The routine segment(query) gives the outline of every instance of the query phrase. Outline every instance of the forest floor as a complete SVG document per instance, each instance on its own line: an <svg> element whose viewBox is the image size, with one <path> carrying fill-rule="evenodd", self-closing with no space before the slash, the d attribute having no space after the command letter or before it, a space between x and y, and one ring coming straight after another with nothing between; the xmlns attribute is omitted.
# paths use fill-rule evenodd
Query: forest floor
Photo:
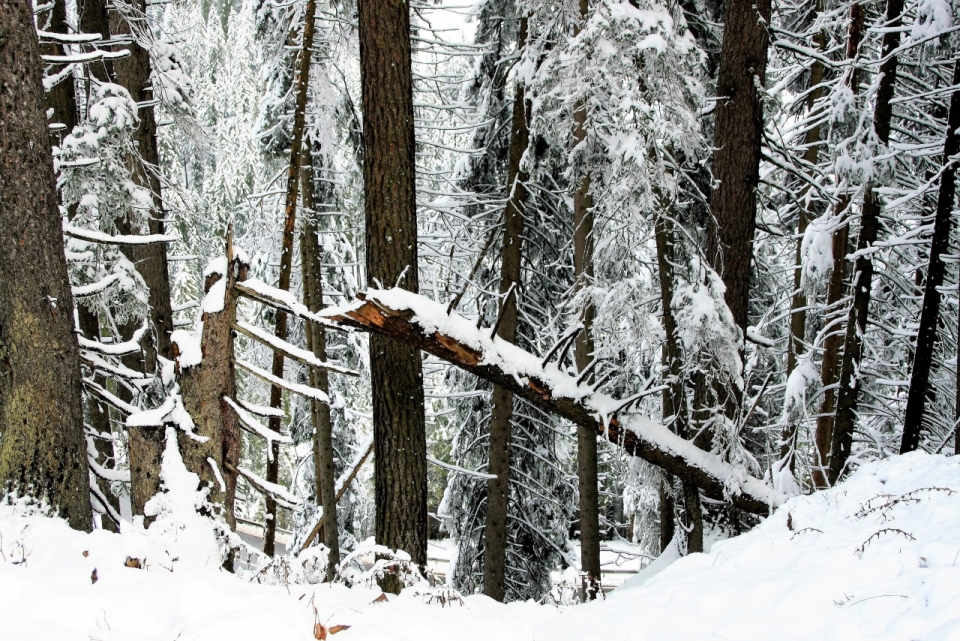
<svg viewBox="0 0 960 641"><path fill-rule="evenodd" d="M751 532L713 545L709 553L655 562L599 602L567 607L529 603L500 604L481 596L457 598L444 588L414 587L384 600L375 588L303 583L303 567L282 570L286 579L278 585L262 585L218 569L217 541L203 520L162 518L148 530L132 526L122 534L77 532L21 503L0 505L0 639L69 640L311 640L318 621L330 631L341 625L336 641L455 639L459 641L679 639L840 639L941 640L960 639L960 459L915 453L863 466L849 480L831 490L792 499Z"/></svg>

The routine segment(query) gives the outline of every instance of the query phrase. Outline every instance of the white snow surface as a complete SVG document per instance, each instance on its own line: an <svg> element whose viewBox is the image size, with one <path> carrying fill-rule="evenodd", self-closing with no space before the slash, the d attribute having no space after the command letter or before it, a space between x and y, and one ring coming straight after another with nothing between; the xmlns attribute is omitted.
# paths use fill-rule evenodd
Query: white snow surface
<svg viewBox="0 0 960 641"><path fill-rule="evenodd" d="M335 641L412 640L504 641L544 639L567 641L632 639L845 640L960 640L960 459L915 453L861 466L851 479L831 490L791 499L750 533L714 544L709 552L660 562L598 603L562 608L528 602L502 605L475 594L443 608L435 598L447 588L412 587L385 603L372 603L379 590L323 584L259 585L219 569L216 540L208 519L183 517L195 500L195 480L172 453L175 431L169 428L164 467L166 493L155 504L162 517L148 529L127 522L121 535L99 530L89 534L69 529L65 523L15 503L0 504L0 639L115 640L312 640L315 615L323 625L350 625ZM145 569L124 567L127 556L141 559ZM90 582L94 568L99 580Z"/></svg>

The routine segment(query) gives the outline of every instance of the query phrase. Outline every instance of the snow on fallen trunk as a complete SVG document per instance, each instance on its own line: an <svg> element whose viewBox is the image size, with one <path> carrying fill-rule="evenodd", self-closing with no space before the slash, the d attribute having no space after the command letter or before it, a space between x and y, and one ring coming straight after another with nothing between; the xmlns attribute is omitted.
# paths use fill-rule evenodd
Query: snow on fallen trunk
<svg viewBox="0 0 960 641"><path fill-rule="evenodd" d="M319 315L345 325L379 333L415 346L520 395L540 408L596 430L599 434L627 451L697 485L711 498L732 501L738 508L763 515L784 501L786 497L740 469L682 439L664 426L638 414L621 411L623 404L560 370L555 363L544 363L540 358L493 335L489 328L478 328L470 321L455 313L447 314L445 306L402 289L368 290L356 304L323 310Z"/></svg>

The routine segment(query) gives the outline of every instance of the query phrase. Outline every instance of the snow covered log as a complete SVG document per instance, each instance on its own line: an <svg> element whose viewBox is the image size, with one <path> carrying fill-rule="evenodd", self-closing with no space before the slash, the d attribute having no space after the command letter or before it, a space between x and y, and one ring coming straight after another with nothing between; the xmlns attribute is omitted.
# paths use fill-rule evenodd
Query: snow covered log
<svg viewBox="0 0 960 641"><path fill-rule="evenodd" d="M344 325L381 334L412 345L521 396L545 411L561 416L579 425L586 425L608 440L623 447L628 453L654 464L684 480L692 481L710 498L732 502L737 508L764 515L787 498L748 474L676 435L664 426L638 414L621 411L624 403L599 392L562 371L553 363L543 363L539 357L491 335L490 328L476 328L473 323L455 313L447 314L445 306L422 296L395 288L390 290L370 290L358 295L359 301L347 306L324 310L320 315Z"/></svg>

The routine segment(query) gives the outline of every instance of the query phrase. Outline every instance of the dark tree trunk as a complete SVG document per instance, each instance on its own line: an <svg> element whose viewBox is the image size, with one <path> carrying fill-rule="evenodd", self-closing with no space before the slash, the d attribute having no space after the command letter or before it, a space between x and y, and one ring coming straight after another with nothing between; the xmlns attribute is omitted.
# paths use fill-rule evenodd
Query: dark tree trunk
<svg viewBox="0 0 960 641"><path fill-rule="evenodd" d="M165 243L122 247L123 254L134 264L149 290L150 317L153 333L144 343L142 355L125 356L122 362L129 367L153 375L158 369L157 356L173 359L171 339L173 315ZM133 136L141 159L130 157L129 162L133 181L152 192L153 208L147 225L139 230L127 219L117 220L120 233L164 234L164 212L162 203L155 116L152 106L138 109L140 123ZM154 429L131 429L129 433L129 454L131 474L131 506L134 514L143 514L144 506L160 489L160 467L165 441L163 431ZM150 77L150 53L135 42L124 46L130 50L130 55L112 62L116 83L126 88L138 104L154 99ZM122 15L115 15L110 31L115 35L129 35L145 27L135 16L146 12L145 0L131 0L132 20L137 21L133 28ZM102 29L102 6L88 1L84 12L91 21L91 26L97 25ZM127 339L137 328L137 324L120 327L123 337Z"/></svg>
<svg viewBox="0 0 960 641"><path fill-rule="evenodd" d="M309 89L309 81L315 25L316 0L308 0L306 6L301 51L295 59L297 66L294 114L285 203L285 215L282 236L278 289L288 291L290 287L294 235L296 224L296 211L299 192L305 123L305 115ZM265 498L266 508L263 548L265 555L273 556L275 552L275 536L277 524L277 502L268 494ZM269 450L266 471L266 481L277 484L279 476L280 442L274 441L268 443ZM286 312L277 310L274 335L281 340L286 340L288 332L288 318ZM284 354L275 350L273 354L272 373L276 378L282 378L284 369ZM282 408L283 388L274 384L271 388L270 407L276 409ZM278 434L282 428L280 416L270 416L269 428Z"/></svg>
<svg viewBox="0 0 960 641"><path fill-rule="evenodd" d="M386 287L398 286L413 292L418 291L417 228L415 189L415 148L409 4L394 0L361 0L359 4L359 28L363 111L364 187L366 218L366 262L368 282ZM426 446L422 367L419 349L378 335L370 336L370 352L375 454L376 543L407 552L416 565L426 566L427 532L427 495Z"/></svg>
<svg viewBox="0 0 960 641"><path fill-rule="evenodd" d="M340 561L338 524L336 506L336 479L331 414L329 404L311 399L311 418L314 429L314 456L316 500L323 510L322 521L323 542L329 550L326 581L333 580L337 566ZM308 154L305 150L301 176L304 219L300 243L302 276L305 304L312 313L323 308L323 293L321 253L315 207L316 193L314 180L315 170ZM305 323L307 346L321 361L326 361L326 336L324 327L315 323ZM309 367L309 385L329 395L329 375L326 370Z"/></svg>
<svg viewBox="0 0 960 641"><path fill-rule="evenodd" d="M78 0L79 27L80 33L93 34L100 34L104 40L110 39L110 18L105 0ZM102 59L87 64L87 68L92 76L102 82L111 82L114 75L112 59ZM124 45L129 49L130 45Z"/></svg>
<svg viewBox="0 0 960 641"><path fill-rule="evenodd" d="M677 327L672 308L672 302L676 277L674 268L675 256L674 250L675 236L673 229L673 222L662 215L655 222L655 231L663 324L665 332L665 338L662 350L662 363L668 387L662 394L662 415L664 423L680 436L690 440L694 435L690 433L682 363L683 356L677 335ZM682 480L686 527L687 552L694 553L703 551L703 525L699 493L689 480ZM661 551L665 546L663 532L666 506L661 505ZM673 535L674 525L671 519L669 527L670 539ZM673 502L671 497L669 518L673 519ZM661 498L665 494L662 483Z"/></svg>
<svg viewBox="0 0 960 641"><path fill-rule="evenodd" d="M960 126L960 92L954 91L951 100L943 156L945 165L941 178L922 308L912 374L908 395L900 454L916 450L919 444L926 403L930 395L929 377L940 318L941 287L944 279L945 265L941 257L948 248L952 222L951 217L955 200L955 172L958 161L950 159L960 153L960 136L956 133ZM953 86L960 84L960 59L955 64Z"/></svg>
<svg viewBox="0 0 960 641"><path fill-rule="evenodd" d="M493 390L488 472L497 477L487 481L487 504L484 547L484 569L483 586L484 594L498 601L503 601L505 594L505 582L510 460L511 425L513 413L513 393L496 385ZM500 293L502 309L499 315L498 337L515 344L517 332L517 299L521 282L522 247L527 173L521 170L520 163L529 143L529 132L526 111L525 87L517 82L514 97L507 183L508 196L504 214L504 229L501 268ZM516 49L522 53L526 42L527 18L522 16Z"/></svg>
<svg viewBox="0 0 960 641"><path fill-rule="evenodd" d="M824 351L821 363L821 382L825 389L819 410L815 435L816 461L811 474L815 488L824 489L830 486L827 471L835 417L840 356L843 340L840 330L834 328L824 340ZM846 279L849 226L845 221L833 234L832 251L834 262L827 293L825 324L829 325L840 320L842 313L838 306L844 294L844 283ZM853 4L850 10L846 54L846 60L851 61L857 57L862 37L864 22L864 10L861 4ZM855 96L859 92L860 76L856 67L852 67L848 79L848 85ZM837 217L845 215L849 206L849 197L843 194L834 210Z"/></svg>
<svg viewBox="0 0 960 641"><path fill-rule="evenodd" d="M862 357L863 337L866 331L873 276L873 262L871 254L862 252L874 244L878 236L882 203L872 184L866 184L857 247L859 254L855 262L853 280L853 301L848 314L841 365L836 417L832 437L829 464L829 481L835 484L845 469L851 450L856 418L858 397L861 385L856 373ZM874 112L874 130L879 141L888 144L892 120L892 103L896 80L898 60L893 53L900 43L900 27L902 23L903 0L887 0L885 24L889 30L884 34L881 55L886 59L880 68L881 75Z"/></svg>
<svg viewBox="0 0 960 641"><path fill-rule="evenodd" d="M0 0L0 459L0 481L5 488L45 499L76 529L90 530L92 522L77 340L73 332L73 299L67 272L50 141L47 129L39 47L30 3L19 0Z"/></svg>
<svg viewBox="0 0 960 641"><path fill-rule="evenodd" d="M578 426L578 466L581 554L581 570L585 575L586 586L585 593L587 600L595 600L601 589L598 463L597 458L597 434L584 426ZM587 173L582 180L574 196L574 264L577 289L592 286L594 271L594 229L593 198L590 192L591 178ZM587 302L581 317L583 329L575 341L575 358L577 369L581 372L592 364L594 348L592 329L595 313L593 305ZM575 112L574 146L580 144L586 137L586 109L581 106ZM580 21L586 21L589 8L588 0L579 0Z"/></svg>
<svg viewBox="0 0 960 641"><path fill-rule="evenodd" d="M718 78L713 173L717 185L711 194L711 208L716 227L713 233L708 234L707 257L715 271L721 275L726 288L725 298L737 326L745 332L748 318L749 289L757 204L756 188L758 184L762 134L764 126L762 101L756 86L764 84L767 61L768 29L771 13L771 0L728 0L727 5Z"/></svg>

